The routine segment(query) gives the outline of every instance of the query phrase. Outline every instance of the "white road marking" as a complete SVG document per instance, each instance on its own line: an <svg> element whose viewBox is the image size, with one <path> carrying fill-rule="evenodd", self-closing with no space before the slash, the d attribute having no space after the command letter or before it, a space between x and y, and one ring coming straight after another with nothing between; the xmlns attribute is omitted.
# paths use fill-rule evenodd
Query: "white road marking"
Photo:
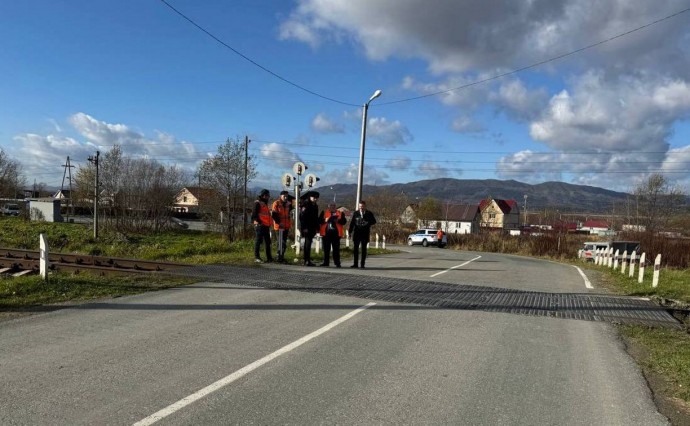
<svg viewBox="0 0 690 426"><path fill-rule="evenodd" d="M432 278L445 273L451 270L453 270L464 266L482 257L483 256L478 256L462 264L454 266L450 268L443 271L441 271L430 276Z"/></svg>
<svg viewBox="0 0 690 426"><path fill-rule="evenodd" d="M586 288L591 289L593 289L594 288L591 283L587 277L584 273L578 266L572 265L572 266L576 268L584 280L584 282L586 286Z"/></svg>
<svg viewBox="0 0 690 426"><path fill-rule="evenodd" d="M228 385L253 371L274 359L291 351L337 326L370 307L377 304L372 302L355 310L311 333L246 366L202 389L135 423L134 426L141 426L150 425L174 413L200 399Z"/></svg>

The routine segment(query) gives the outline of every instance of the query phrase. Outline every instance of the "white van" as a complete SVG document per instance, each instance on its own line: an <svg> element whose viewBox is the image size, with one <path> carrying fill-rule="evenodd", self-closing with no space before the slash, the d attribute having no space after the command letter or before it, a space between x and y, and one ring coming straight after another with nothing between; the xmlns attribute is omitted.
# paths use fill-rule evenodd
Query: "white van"
<svg viewBox="0 0 690 426"><path fill-rule="evenodd" d="M611 243L607 242L583 242L583 248L579 250L579 254L578 257L587 261L594 261L595 253L596 255L596 250L602 250L610 248Z"/></svg>

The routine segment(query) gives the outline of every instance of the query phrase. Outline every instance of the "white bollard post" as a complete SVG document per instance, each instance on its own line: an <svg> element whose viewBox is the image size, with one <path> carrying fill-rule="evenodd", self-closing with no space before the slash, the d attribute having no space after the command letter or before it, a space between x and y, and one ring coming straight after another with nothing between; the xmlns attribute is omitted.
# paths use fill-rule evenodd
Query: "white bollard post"
<svg viewBox="0 0 690 426"><path fill-rule="evenodd" d="M50 266L49 257L49 249L48 245L47 240L44 234L40 234L40 274L44 282L47 278L47 274Z"/></svg>
<svg viewBox="0 0 690 426"><path fill-rule="evenodd" d="M627 265L627 251L626 249L623 253L621 260L621 274L624 275L626 271Z"/></svg>
<svg viewBox="0 0 690 426"><path fill-rule="evenodd" d="M639 264L639 272L638 283L642 284L643 282L644 271L645 267L646 257L646 253L642 253Z"/></svg>
<svg viewBox="0 0 690 426"><path fill-rule="evenodd" d="M382 238L383 240L382 245L382 247L385 251L386 247L386 239L385 234Z"/></svg>
<svg viewBox="0 0 690 426"><path fill-rule="evenodd" d="M349 248L350 245L349 230L346 230L345 233L345 247L348 248Z"/></svg>
<svg viewBox="0 0 690 426"><path fill-rule="evenodd" d="M661 254L658 254L656 258L655 259L653 276L652 287L656 288L658 286L660 270L661 258Z"/></svg>
<svg viewBox="0 0 690 426"><path fill-rule="evenodd" d="M599 265L600 259L600 250L598 249L596 249L594 253L594 263L595 265Z"/></svg>
<svg viewBox="0 0 690 426"><path fill-rule="evenodd" d="M619 250L617 249L614 254L613 263L613 269L614 271L618 269L619 261Z"/></svg>
<svg viewBox="0 0 690 426"><path fill-rule="evenodd" d="M319 235L315 237L316 243L314 246L315 246L315 253L318 254L320 253L321 243L322 240L320 235Z"/></svg>
<svg viewBox="0 0 690 426"><path fill-rule="evenodd" d="M294 244L295 250L295 257L294 261L297 262L299 261L299 257L300 255L302 242L301 233L300 231L296 230L295 241L295 246Z"/></svg>
<svg viewBox="0 0 690 426"><path fill-rule="evenodd" d="M634 250L631 254L630 261L630 267L629 274L629 278L633 278L634 276L635 265L636 259L636 253Z"/></svg>
<svg viewBox="0 0 690 426"><path fill-rule="evenodd" d="M379 235L380 234L376 233L376 239L375 248L378 249L379 247Z"/></svg>
<svg viewBox="0 0 690 426"><path fill-rule="evenodd" d="M607 259L606 266L610 268L612 267L613 263L613 248L611 248L607 250Z"/></svg>

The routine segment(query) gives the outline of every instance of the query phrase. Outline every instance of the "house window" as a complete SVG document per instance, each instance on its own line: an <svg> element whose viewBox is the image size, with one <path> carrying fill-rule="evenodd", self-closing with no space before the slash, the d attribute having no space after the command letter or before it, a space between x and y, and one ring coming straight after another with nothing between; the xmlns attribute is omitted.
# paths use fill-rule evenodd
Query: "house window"
<svg viewBox="0 0 690 426"><path fill-rule="evenodd" d="M187 196L184 196L183 198L183 202L186 203L187 201Z"/></svg>
<svg viewBox="0 0 690 426"><path fill-rule="evenodd" d="M490 213L489 216L490 219L494 219L496 218L496 214L494 213Z"/></svg>

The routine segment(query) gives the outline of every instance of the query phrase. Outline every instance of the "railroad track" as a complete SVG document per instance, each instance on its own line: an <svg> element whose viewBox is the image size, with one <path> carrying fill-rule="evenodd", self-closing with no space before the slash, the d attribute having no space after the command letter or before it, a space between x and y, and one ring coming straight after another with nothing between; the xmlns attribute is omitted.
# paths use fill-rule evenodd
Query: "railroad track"
<svg viewBox="0 0 690 426"><path fill-rule="evenodd" d="M98 275L121 274L160 273L191 266L184 264L112 257L57 253L50 253L48 257L50 271L69 272L76 273L87 272ZM0 274L9 274L15 276L38 273L40 269L40 255L39 251L0 248Z"/></svg>

